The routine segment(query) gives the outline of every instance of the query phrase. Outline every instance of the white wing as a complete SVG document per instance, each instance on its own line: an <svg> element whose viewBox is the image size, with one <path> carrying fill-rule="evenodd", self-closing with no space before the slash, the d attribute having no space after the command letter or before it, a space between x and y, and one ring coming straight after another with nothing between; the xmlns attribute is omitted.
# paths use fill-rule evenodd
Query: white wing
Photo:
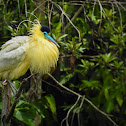
<svg viewBox="0 0 126 126"><path fill-rule="evenodd" d="M1 47L3 49L0 52L0 72L7 71L5 70L10 70L18 66L24 59L26 55L26 50L29 43L29 37L27 36L18 36L16 37L15 37L8 41Z"/></svg>

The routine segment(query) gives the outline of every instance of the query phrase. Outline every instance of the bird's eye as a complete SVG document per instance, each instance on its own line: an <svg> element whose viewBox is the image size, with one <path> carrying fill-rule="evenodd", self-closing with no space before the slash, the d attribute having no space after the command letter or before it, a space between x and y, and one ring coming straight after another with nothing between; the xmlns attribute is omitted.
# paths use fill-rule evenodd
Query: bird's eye
<svg viewBox="0 0 126 126"><path fill-rule="evenodd" d="M43 31L44 35L48 34L45 32L44 32Z"/></svg>

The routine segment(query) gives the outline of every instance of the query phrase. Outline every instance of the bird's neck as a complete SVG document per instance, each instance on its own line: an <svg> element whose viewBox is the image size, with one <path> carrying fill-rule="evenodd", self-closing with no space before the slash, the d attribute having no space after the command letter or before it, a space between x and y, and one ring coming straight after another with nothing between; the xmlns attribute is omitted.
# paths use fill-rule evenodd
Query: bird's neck
<svg viewBox="0 0 126 126"><path fill-rule="evenodd" d="M34 25L30 31L31 36L34 38L45 38L43 32L41 30L41 25L39 24L34 24Z"/></svg>

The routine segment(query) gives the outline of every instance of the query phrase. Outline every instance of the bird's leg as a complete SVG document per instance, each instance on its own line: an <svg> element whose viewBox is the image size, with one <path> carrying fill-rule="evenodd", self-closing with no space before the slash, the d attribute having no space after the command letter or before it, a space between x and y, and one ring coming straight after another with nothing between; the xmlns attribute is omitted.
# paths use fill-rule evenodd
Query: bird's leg
<svg viewBox="0 0 126 126"><path fill-rule="evenodd" d="M10 80L7 80L12 91L15 97L16 92L17 94L17 89L16 88Z"/></svg>
<svg viewBox="0 0 126 126"><path fill-rule="evenodd" d="M15 91L17 94L17 89L16 88L13 84L9 79L9 75L7 76L7 80L12 91L15 97Z"/></svg>
<svg viewBox="0 0 126 126"><path fill-rule="evenodd" d="M17 90L14 91L15 88L14 87L13 83L10 81L8 81L10 87L14 96L16 95L15 91ZM12 85L13 85L13 86L12 87Z"/></svg>
<svg viewBox="0 0 126 126"><path fill-rule="evenodd" d="M15 90L17 93L17 89L9 79L8 81L9 83Z"/></svg>

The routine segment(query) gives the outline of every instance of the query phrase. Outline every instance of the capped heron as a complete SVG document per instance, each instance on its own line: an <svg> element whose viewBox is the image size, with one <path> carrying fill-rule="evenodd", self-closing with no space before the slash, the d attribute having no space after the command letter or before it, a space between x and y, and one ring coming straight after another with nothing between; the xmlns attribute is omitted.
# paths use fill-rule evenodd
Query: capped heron
<svg viewBox="0 0 126 126"><path fill-rule="evenodd" d="M47 34L51 31L50 30L49 27L44 25L40 25L39 21L38 23L33 24L33 27L31 28L29 36L18 36L14 37L2 45L0 53L0 78L4 79L8 78L10 80L16 79L25 74L29 68L32 72L37 72L41 74L45 74L49 72L51 69L51 68L56 66L58 60L59 54L58 46L59 48L59 46L52 37Z"/></svg>

